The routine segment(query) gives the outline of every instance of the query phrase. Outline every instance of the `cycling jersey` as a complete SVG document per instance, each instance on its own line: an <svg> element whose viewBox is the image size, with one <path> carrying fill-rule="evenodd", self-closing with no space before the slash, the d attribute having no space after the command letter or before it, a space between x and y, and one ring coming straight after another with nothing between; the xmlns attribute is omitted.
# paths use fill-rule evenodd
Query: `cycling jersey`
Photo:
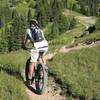
<svg viewBox="0 0 100 100"><path fill-rule="evenodd" d="M44 51L44 53L46 53L48 49L48 43L44 36L43 31L41 30L43 38L45 38L43 40L39 42L35 42L32 36L32 32L30 28L28 28L26 32L26 36L28 40L29 39L31 42L33 46L32 50L31 51L31 63L32 61L36 62L38 58L39 54L40 51Z"/></svg>

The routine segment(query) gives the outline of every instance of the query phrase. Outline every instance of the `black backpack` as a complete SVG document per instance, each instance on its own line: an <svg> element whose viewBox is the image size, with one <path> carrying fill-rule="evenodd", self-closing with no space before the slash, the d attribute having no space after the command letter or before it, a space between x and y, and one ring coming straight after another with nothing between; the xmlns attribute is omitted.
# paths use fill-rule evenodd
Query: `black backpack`
<svg viewBox="0 0 100 100"><path fill-rule="evenodd" d="M42 35L42 30L38 27L34 27L36 28L29 28L31 29L32 37L34 41L35 42L39 42L43 40L44 40L43 33Z"/></svg>

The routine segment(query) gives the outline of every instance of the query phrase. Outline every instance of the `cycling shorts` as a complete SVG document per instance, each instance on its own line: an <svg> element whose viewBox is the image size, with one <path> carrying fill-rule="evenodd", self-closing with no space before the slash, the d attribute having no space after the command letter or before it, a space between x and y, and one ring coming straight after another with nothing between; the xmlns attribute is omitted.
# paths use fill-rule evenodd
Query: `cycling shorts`
<svg viewBox="0 0 100 100"><path fill-rule="evenodd" d="M31 50L31 58L30 62L37 62L38 56L39 58L39 52L41 51L45 52L43 54L45 55L47 53L48 49L48 42L46 40L42 40L44 41L34 43L34 46Z"/></svg>

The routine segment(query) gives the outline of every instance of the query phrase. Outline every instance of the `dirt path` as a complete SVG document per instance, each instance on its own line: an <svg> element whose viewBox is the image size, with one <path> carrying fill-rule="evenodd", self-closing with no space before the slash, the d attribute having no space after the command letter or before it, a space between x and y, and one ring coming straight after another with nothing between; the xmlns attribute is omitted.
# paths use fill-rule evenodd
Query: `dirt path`
<svg viewBox="0 0 100 100"><path fill-rule="evenodd" d="M29 96L30 100L66 100L66 97L65 96L61 96L60 94L62 90L61 90L60 86L55 83L53 78L49 78L48 89L47 87L47 92L41 95L36 94L34 89L32 88L30 89L26 87L26 91Z"/></svg>
<svg viewBox="0 0 100 100"><path fill-rule="evenodd" d="M88 45L86 44L81 44L81 43L74 47L69 47L68 49L66 45L64 46L59 50L58 51L58 52L55 52L47 55L49 60L50 59L51 59L59 52L63 53L67 53L73 50L79 50L85 48L91 48L97 46L99 46L100 45L100 41L95 41L97 42L94 42Z"/></svg>
<svg viewBox="0 0 100 100"><path fill-rule="evenodd" d="M81 16L77 16L74 18L79 19L77 20L87 28L91 25L94 25L96 23L96 19L92 17Z"/></svg>
<svg viewBox="0 0 100 100"><path fill-rule="evenodd" d="M66 46L63 46L59 51L59 52L68 53L69 51L82 49L85 48L89 48L100 45L100 41L98 41L89 45L83 44L77 44L79 45L71 48L66 48Z"/></svg>

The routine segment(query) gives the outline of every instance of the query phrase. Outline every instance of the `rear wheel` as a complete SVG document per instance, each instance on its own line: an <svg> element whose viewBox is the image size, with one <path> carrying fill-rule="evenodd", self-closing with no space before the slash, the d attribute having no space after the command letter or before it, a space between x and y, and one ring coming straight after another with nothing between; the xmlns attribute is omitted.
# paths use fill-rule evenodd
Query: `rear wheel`
<svg viewBox="0 0 100 100"><path fill-rule="evenodd" d="M35 74L35 83L36 89L39 94L43 94L46 90L47 86L48 75L47 74L47 67L42 64L38 64L37 66L37 70Z"/></svg>

